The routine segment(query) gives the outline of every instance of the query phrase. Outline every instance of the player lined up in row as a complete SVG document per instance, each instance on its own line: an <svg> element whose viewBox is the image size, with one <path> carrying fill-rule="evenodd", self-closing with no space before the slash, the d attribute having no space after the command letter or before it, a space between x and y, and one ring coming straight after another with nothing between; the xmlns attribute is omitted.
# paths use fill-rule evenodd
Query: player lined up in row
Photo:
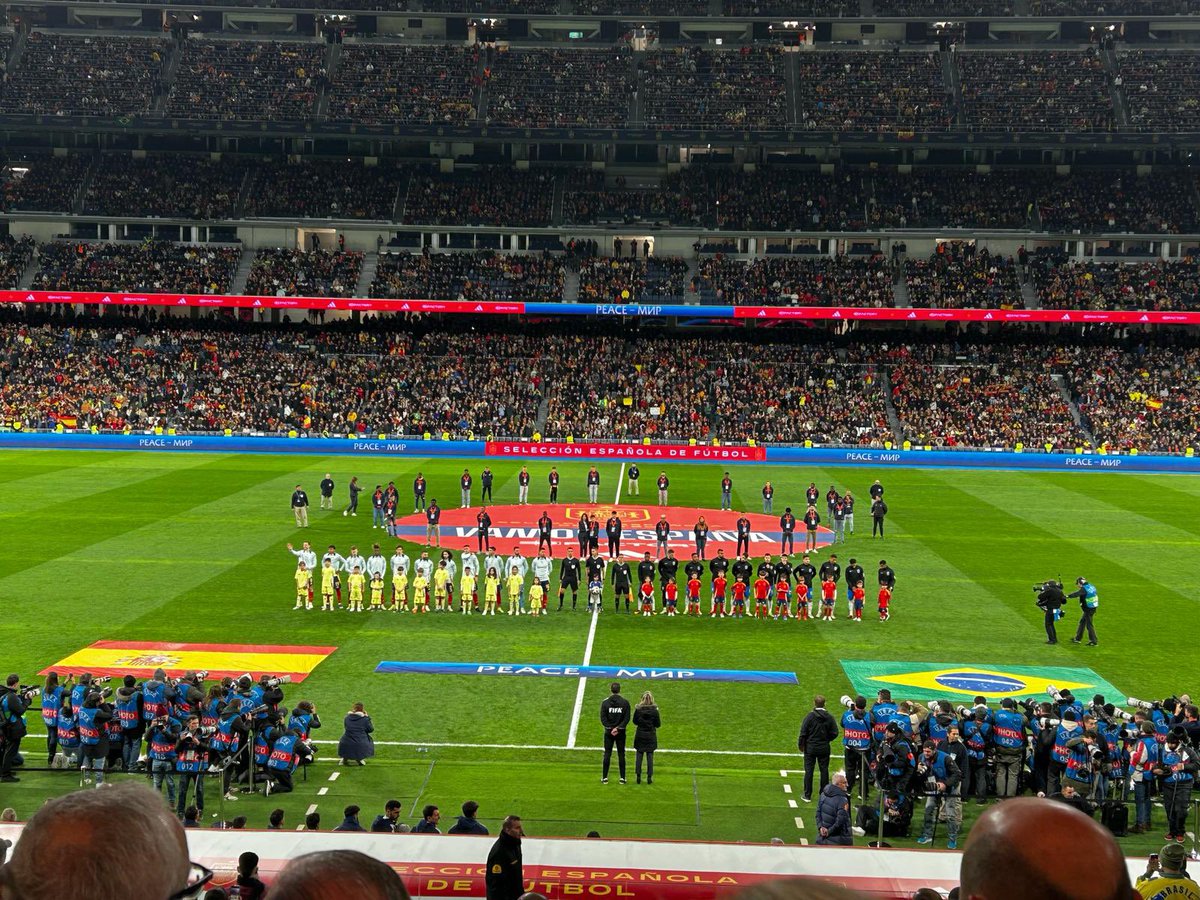
<svg viewBox="0 0 1200 900"><path fill-rule="evenodd" d="M722 549L706 564L696 552L681 567L672 547L656 562L647 551L635 569L624 559L606 560L593 548L587 558L576 557L572 548L558 565L557 611L564 611L567 593L571 596L571 611L577 610L581 586L586 588L586 611L600 613L607 580L611 584L615 610L643 614L676 616L682 579L686 615L701 616L703 580L707 575L710 618L744 617L750 605L753 618L834 620L839 581L844 579L847 618L861 622L865 599L865 570L852 556L844 571L835 553L816 568L808 552L794 565L786 552L774 561L769 553L755 566L744 554L730 560ZM324 612L338 609L428 613L431 602L436 612L454 612L457 577L458 611L465 615L477 612L494 615L507 599L507 615L538 615L549 609L554 561L542 550L530 561L518 552L504 558L490 550L482 560L466 545L457 561L449 550L442 550L436 561L424 550L414 562L400 545L388 560L376 542L369 557L362 557L355 546L344 558L331 543L319 562L308 541L299 550L289 543L288 550L297 558L295 610L313 608L318 589ZM896 581L895 571L881 558L877 573L879 618L886 622ZM385 579L391 571L390 598ZM348 598L343 602L343 575Z"/></svg>
<svg viewBox="0 0 1200 900"><path fill-rule="evenodd" d="M779 519L781 552L794 550L794 535L799 525L804 525L805 549L816 550L821 517L817 509L821 494L814 481L805 490L806 508L799 520L788 505ZM849 489L842 495L832 483L824 497L834 543L845 542L846 536L855 534L855 498ZM373 528L383 528L392 538L397 536L398 491L391 480L386 487L378 483L372 495ZM426 505L427 483L419 471L413 483L415 512L424 511L426 522L426 546L441 546L441 508L434 497ZM877 480L870 486L872 537L884 537L887 508L882 484ZM585 512L580 516L577 533L580 554L599 545L600 522ZM624 524L619 510L613 510L605 525L610 557L618 555ZM490 549L491 518L485 504L476 515L478 550ZM298 484L291 498L298 527L307 527L307 495ZM701 514L692 530L697 550L704 559L710 527ZM732 510L733 481L727 471L720 482L721 510ZM551 544L554 522L545 510L537 521L540 543ZM664 512L655 526L654 535L662 550L673 532ZM462 495L460 508L470 508L473 479L467 468L460 479ZM587 473L589 503L598 503L599 472L593 465ZM333 480L328 473L321 483L321 508L332 509ZM738 547L748 543L753 523L744 515L737 520ZM350 503L342 514L357 516L359 489L356 476L350 482ZM773 514L774 485L768 480L762 488L763 513ZM493 474L490 468L483 469L483 503L493 502ZM528 505L528 470L523 466L519 475L519 505ZM668 506L669 480L664 472L658 478L659 506ZM553 466L550 473L550 504L556 504L559 475ZM630 485L637 484L637 466L631 467Z"/></svg>

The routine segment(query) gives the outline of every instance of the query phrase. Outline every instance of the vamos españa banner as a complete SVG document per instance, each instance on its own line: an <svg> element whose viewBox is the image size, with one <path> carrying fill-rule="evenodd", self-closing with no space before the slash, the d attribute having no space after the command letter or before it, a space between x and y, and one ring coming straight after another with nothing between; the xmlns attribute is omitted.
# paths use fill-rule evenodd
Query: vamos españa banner
<svg viewBox="0 0 1200 900"><path fill-rule="evenodd" d="M547 443L528 441L487 441L485 447L485 455L514 457L603 459L639 461L680 461L749 462L766 460L766 447L696 445L599 443Z"/></svg>

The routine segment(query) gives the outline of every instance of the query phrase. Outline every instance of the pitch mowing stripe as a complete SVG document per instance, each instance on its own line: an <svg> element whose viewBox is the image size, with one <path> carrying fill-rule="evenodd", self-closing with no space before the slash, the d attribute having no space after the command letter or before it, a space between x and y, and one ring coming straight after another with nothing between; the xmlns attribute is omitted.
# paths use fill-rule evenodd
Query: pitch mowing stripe
<svg viewBox="0 0 1200 900"><path fill-rule="evenodd" d="M1196 602L1194 595L1186 594L1167 585L1152 582L1143 575L1144 566L1136 568L1126 563L1118 556L1096 552L1093 548L1105 542L1104 538L1062 535L1043 527L1038 520L1023 512L1010 512L1000 506L989 496L985 487L975 486L964 488L947 485L948 489L955 491L991 508L993 515L1012 523L1003 530L1012 537L1020 536L1023 543L1036 544L1039 538L1045 547L1052 547L1057 542L1067 542L1079 548L1076 558L1071 560L1077 571L1096 572L1119 570L1127 574L1126 581L1142 590L1173 594L1190 603ZM1157 542L1132 533L1126 540L1142 547ZM1052 567L1061 567L1061 560L1057 557L1047 563ZM1029 558L1030 564L1038 564L1035 558ZM1188 540L1186 545L1193 546L1196 542ZM1039 509L1043 505L1040 501L1034 504ZM1062 573L1069 579L1069 573ZM1016 510L1022 507L1016 504Z"/></svg>
<svg viewBox="0 0 1200 900"><path fill-rule="evenodd" d="M106 573L106 564L93 564L86 571L82 565L62 565L82 550L87 558L171 557L167 548L178 553L184 514L192 513L208 525L224 521L226 512L247 506L244 498L261 487L261 480L243 488L225 481L212 481L219 486L216 498L187 504L186 484L176 493L181 499L179 505L169 511L161 504L152 504L175 478L194 483L194 473L178 472L148 480L134 487L135 497L128 497L129 490L117 489L87 499L70 507L71 516L31 516L25 523L26 541L32 533L38 542L36 550L27 550L18 557L0 560L0 586L27 593L16 596L33 596L48 583L62 588L62 597L68 601L75 592L93 594L97 584L128 584L129 572L123 568ZM187 532L188 544L199 564L210 556L225 556L229 546L225 535L215 534L212 528ZM273 526L277 541L285 536L280 526L290 525L285 517ZM138 504L155 505L155 512L141 515ZM285 477L276 490L287 492L291 485ZM153 583L159 591L164 583L161 570ZM90 584L79 583L90 574ZM38 534L39 526L51 533ZM30 559L42 560L30 567ZM214 567L204 564L210 573Z"/></svg>
<svg viewBox="0 0 1200 900"><path fill-rule="evenodd" d="M1182 509L1169 519L1152 515L1154 507L1144 496L1135 502L1125 492L1105 491L1105 497L1083 489L1085 485L1101 486L1096 479L1074 478L1065 483L1058 479L1034 479L1025 474L1020 478L1010 478L1003 483L1002 491L1018 499L1011 506L1015 513L1042 526L1067 533L1083 519L1096 529L1108 528L1110 537L1059 537L1077 543L1091 543L1135 537L1139 542L1200 545L1200 526L1194 514L1194 501L1188 500L1186 514ZM984 486L980 481L965 482L962 489L984 501L994 503L995 493L983 494ZM1036 519L1031 519L1021 510L1037 508ZM1119 483L1108 480L1109 488Z"/></svg>
<svg viewBox="0 0 1200 900"><path fill-rule="evenodd" d="M114 634L131 623L150 616L161 620L161 607L243 563L274 545L279 545L281 577L286 577L290 558L281 544L293 528L286 508L278 519L240 530L239 541L248 554L242 561L223 566L212 561L227 552L227 536L217 528L188 533L187 547L194 554L192 564L173 564L170 579L163 579L161 566L129 568L118 561L136 554L144 558L167 557L178 553L181 535L178 527L163 527L164 520L178 517L179 511L81 548L88 559L108 560L83 566L74 561L76 549L0 578L0 588L17 596L37 596L46 584L54 583L61 599L56 600L56 615L89 615L96 584L120 584L124 594L144 599L134 609L138 616L132 620L110 620L108 630ZM216 524L224 521L226 514L243 508L265 491L285 498L294 482L295 472L278 476L270 482L259 481L240 489L235 485L216 498L186 508L201 520ZM104 529L104 521L99 520L96 528Z"/></svg>
<svg viewBox="0 0 1200 900"><path fill-rule="evenodd" d="M1191 482L1178 479L1166 480L1141 475L1138 480L1144 483L1146 491L1136 494L1130 490L1130 479L1088 478L1072 478L1069 483L1073 493L1087 497L1110 507L1189 534L1200 538L1200 523L1195 516L1196 499L1200 491L1194 492L1183 489L1200 481L1193 476ZM1152 502L1146 502L1152 496Z"/></svg>
<svg viewBox="0 0 1200 900"><path fill-rule="evenodd" d="M152 465L136 468L115 467L110 460L64 467L7 482L0 500L0 517L31 514L49 519L56 518L59 510L67 510L71 519L81 516L80 502L97 500L105 495L119 495L138 484L147 487L160 480L164 482L216 463L213 459L198 458L183 466L173 466L164 471L163 467Z"/></svg>

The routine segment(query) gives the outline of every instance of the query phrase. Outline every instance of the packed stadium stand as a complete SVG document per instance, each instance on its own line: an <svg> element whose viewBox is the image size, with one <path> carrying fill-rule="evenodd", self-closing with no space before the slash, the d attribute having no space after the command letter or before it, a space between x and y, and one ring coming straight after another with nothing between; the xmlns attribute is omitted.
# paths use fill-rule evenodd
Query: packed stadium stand
<svg viewBox="0 0 1200 900"><path fill-rule="evenodd" d="M240 15L149 13L143 26L55 14L0 30L0 124L5 125L0 282L6 291L81 291L580 305L574 337L551 321L540 345L516 335L485 364L433 335L468 335L449 316L376 318L342 307L225 312L202 341L230 359L278 336L281 367L302 322L407 367L415 354L451 358L461 381L494 384L504 415L459 396L426 421L391 421L366 406L354 419L380 431L578 435L885 444L1119 446L1122 437L1175 450L1187 444L1187 425L1155 428L1173 409L1126 408L1114 391L1083 383L1069 361L1093 360L1112 373L1131 350L1129 332L1096 335L1038 324L1047 340L1021 342L1019 375L975 344L1002 334L961 321L900 331L883 351L869 326L807 324L827 351L798 358L790 325L768 340L784 313L1010 312L1189 313L1197 308L1200 195L1189 161L1197 119L1197 44L1171 21L1196 10L1195 0L1112 0L1104 16L1152 16L1146 26L1091 29L1092 5L1067 0L928 2L924 0L587 0L570 4L547 0L381 0L360 11L352 1L287 0L264 10L239 0ZM599 316L636 314L654 322L650 339L592 330ZM610 351L627 361L593 384L570 373ZM683 395L662 396L686 360L701 373ZM733 327L723 318L760 309L779 314L774 324ZM1154 394L1179 373L1155 358L1145 369ZM265 429L303 426L294 396ZM225 420L207 414L211 427L258 427L247 410ZM421 387L406 368L377 383ZM188 345L180 315L167 330ZM536 389L521 381L536 359Z"/></svg>

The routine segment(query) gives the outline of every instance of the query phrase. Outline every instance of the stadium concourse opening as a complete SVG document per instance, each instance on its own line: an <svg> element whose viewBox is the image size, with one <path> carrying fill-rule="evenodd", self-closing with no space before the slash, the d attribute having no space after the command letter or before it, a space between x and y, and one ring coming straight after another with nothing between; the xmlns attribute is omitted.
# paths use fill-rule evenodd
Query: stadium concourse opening
<svg viewBox="0 0 1200 900"><path fill-rule="evenodd" d="M555 523L550 555L560 559L570 548L578 555L576 522L583 513L602 524L601 555L607 556L607 542L603 537L603 524L614 514L622 520L621 557L635 559L649 552L657 558L655 526L662 514L671 526L668 547L684 558L696 550L691 528L702 516L710 527L705 555L710 558L722 548L730 559L736 556L737 537L736 520L744 514L751 522L750 557L779 552L781 537L779 516L704 508L626 504L611 505L567 504L563 506L509 505L485 507L492 521L489 538L492 549L505 554L519 551L535 556L540 542L536 521L544 508ZM476 543L478 531L475 518L483 506L443 510L441 520L441 545L454 549L459 542ZM425 513L419 512L398 519L392 531L394 537L419 543L424 541L427 530ZM833 544L833 531L820 526L817 539L818 548ZM802 529L796 535L797 552L803 552L804 534Z"/></svg>

